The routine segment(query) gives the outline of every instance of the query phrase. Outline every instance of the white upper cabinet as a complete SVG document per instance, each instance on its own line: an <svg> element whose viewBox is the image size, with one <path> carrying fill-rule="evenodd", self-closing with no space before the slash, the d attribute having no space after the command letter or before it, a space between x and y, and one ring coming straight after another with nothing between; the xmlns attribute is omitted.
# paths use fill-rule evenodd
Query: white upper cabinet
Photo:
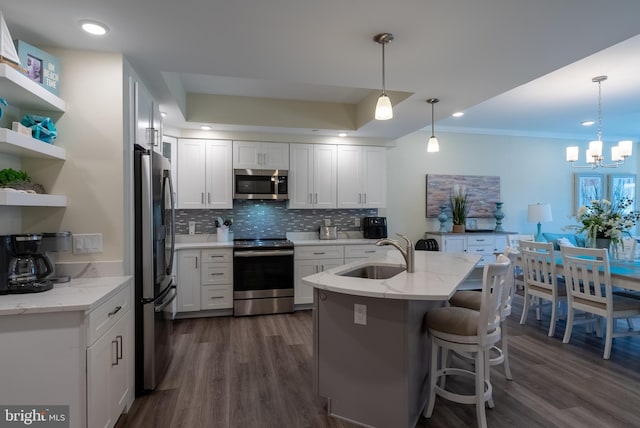
<svg viewBox="0 0 640 428"><path fill-rule="evenodd" d="M289 144L285 143L269 143L259 142L233 141L233 169L276 169L289 170Z"/></svg>
<svg viewBox="0 0 640 428"><path fill-rule="evenodd" d="M177 183L177 208L182 209L207 208L227 209L232 207L233 203L232 196L232 142L227 140L211 140L179 139L178 144Z"/></svg>
<svg viewBox="0 0 640 428"><path fill-rule="evenodd" d="M356 146L338 146L338 158L337 177L338 183L338 199L337 208L384 208L386 204L386 149L382 147Z"/></svg>
<svg viewBox="0 0 640 428"><path fill-rule="evenodd" d="M337 204L337 146L333 145L299 144L290 144L289 194L289 208L336 208Z"/></svg>

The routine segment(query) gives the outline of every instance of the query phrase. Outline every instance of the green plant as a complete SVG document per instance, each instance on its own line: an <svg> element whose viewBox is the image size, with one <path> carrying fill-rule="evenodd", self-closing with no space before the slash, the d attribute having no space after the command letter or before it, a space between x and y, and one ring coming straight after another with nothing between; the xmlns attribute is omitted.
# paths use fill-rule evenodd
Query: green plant
<svg viewBox="0 0 640 428"><path fill-rule="evenodd" d="M454 225L464 225L470 208L470 204L468 198L468 193L465 187L462 187L458 185L455 185L453 190L450 195L450 204L452 212L452 220Z"/></svg>
<svg viewBox="0 0 640 428"><path fill-rule="evenodd" d="M0 171L0 185L5 185L16 182L23 181L29 182L30 178L25 171L17 171L11 168L6 168L1 170Z"/></svg>

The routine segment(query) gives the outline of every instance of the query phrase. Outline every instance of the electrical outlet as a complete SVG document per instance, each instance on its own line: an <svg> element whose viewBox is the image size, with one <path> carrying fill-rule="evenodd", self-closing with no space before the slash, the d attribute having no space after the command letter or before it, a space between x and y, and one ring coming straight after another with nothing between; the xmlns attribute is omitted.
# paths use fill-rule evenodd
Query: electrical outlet
<svg viewBox="0 0 640 428"><path fill-rule="evenodd" d="M360 223L361 221L360 217L354 217L354 226L356 227L360 227Z"/></svg>
<svg viewBox="0 0 640 428"><path fill-rule="evenodd" d="M324 221L324 226L331 226L331 219L327 218L325 218Z"/></svg>
<svg viewBox="0 0 640 428"><path fill-rule="evenodd" d="M360 304L354 304L354 323L356 324L363 325L367 325L366 305Z"/></svg>

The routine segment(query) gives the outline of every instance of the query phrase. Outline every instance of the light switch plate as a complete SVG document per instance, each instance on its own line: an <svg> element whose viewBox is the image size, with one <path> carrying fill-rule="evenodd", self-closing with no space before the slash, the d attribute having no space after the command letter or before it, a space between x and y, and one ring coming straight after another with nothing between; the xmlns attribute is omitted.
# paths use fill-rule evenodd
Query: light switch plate
<svg viewBox="0 0 640 428"><path fill-rule="evenodd" d="M92 233L90 234L72 234L73 242L73 246L72 250L73 254L103 253L103 238L101 233Z"/></svg>

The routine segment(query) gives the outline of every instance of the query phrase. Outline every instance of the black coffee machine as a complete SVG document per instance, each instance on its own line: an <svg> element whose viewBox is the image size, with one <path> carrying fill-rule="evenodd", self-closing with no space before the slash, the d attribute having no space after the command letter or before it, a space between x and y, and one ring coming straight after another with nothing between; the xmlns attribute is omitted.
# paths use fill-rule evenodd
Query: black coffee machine
<svg viewBox="0 0 640 428"><path fill-rule="evenodd" d="M53 286L52 281L44 279L53 272L50 261L41 251L42 234L21 234L0 236L0 294L15 294L39 292L50 290Z"/></svg>

